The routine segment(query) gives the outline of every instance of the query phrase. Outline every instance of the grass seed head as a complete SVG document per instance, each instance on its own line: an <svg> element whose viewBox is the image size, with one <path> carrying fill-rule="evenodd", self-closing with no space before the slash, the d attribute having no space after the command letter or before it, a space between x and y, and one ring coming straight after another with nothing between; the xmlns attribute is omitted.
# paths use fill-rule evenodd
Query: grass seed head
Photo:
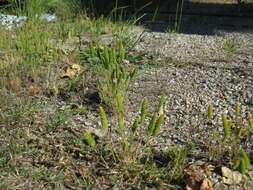
<svg viewBox="0 0 253 190"><path fill-rule="evenodd" d="M99 109L101 121L102 129L107 130L108 128L108 123L107 119L106 114L102 106L100 106Z"/></svg>
<svg viewBox="0 0 253 190"><path fill-rule="evenodd" d="M154 113L148 127L148 131L151 136L154 132L155 127L157 119L157 114L155 111Z"/></svg>
<svg viewBox="0 0 253 190"><path fill-rule="evenodd" d="M213 110L213 106L214 105L210 104L208 106L208 119L211 120L213 119L213 112L214 108Z"/></svg>
<svg viewBox="0 0 253 190"><path fill-rule="evenodd" d="M152 135L154 136L158 135L159 131L160 133L160 127L164 124L165 118L163 113L162 115L160 115L157 121L156 121L154 129Z"/></svg>
<svg viewBox="0 0 253 190"><path fill-rule="evenodd" d="M231 121L228 119L226 114L222 114L222 116L223 130L224 134L222 142L225 143L228 139L230 137L231 131Z"/></svg>
<svg viewBox="0 0 253 190"><path fill-rule="evenodd" d="M96 142L92 135L93 134L91 134L87 131L85 131L83 135L83 138L86 143L93 148L97 147L96 146Z"/></svg>

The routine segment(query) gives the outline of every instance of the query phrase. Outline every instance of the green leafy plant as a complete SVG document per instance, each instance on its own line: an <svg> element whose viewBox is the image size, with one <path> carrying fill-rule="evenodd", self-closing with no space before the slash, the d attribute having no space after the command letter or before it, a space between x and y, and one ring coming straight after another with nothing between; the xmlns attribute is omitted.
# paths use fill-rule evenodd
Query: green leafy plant
<svg viewBox="0 0 253 190"><path fill-rule="evenodd" d="M166 102L165 96L161 96L158 108L156 112L154 112L154 113L148 127L148 131L152 136L156 136L160 130L160 126L164 123L164 110L165 100Z"/></svg>
<svg viewBox="0 0 253 190"><path fill-rule="evenodd" d="M137 113L133 122L129 119L122 108L119 107L115 110L118 110L117 115L110 118L110 130L107 131L108 124L108 120L104 110L101 106L99 109L102 127L96 133L103 133L100 137L100 139L96 139L93 133L85 130L82 138L87 145L91 148L95 155L99 153L99 158L103 160L112 169L120 170L120 172L129 177L135 172L139 173L142 170L146 173L140 174L151 179L154 177L168 181L168 182L173 179L182 177L182 173L186 162L186 157L189 151L185 149L173 149L165 155L167 160L163 161L167 164L163 166L159 166L159 164L155 159L156 153L152 150L152 146L150 142L153 138L159 134L159 130L164 123L164 114L160 115L155 121L148 116L153 115L158 115L157 111L164 107L165 101L163 101L164 97L162 96L159 101L164 104L160 104L158 108L152 113L148 113L148 103L147 98L144 98L140 108L140 113ZM154 130L150 134L148 127L152 121L154 124ZM143 117L145 122L140 122ZM119 177L115 175L116 179ZM106 130L106 133L103 132Z"/></svg>
<svg viewBox="0 0 253 190"><path fill-rule="evenodd" d="M157 120L155 124L154 130L152 132L153 137L154 136L158 135L159 131L160 133L160 128L164 123L165 117L164 119L164 114L161 114Z"/></svg>
<svg viewBox="0 0 253 190"><path fill-rule="evenodd" d="M122 41L118 41L115 47L104 46L102 47L97 47L92 43L90 43L87 51L81 51L81 59L89 63L93 68L95 67L99 79L98 83L98 87L99 95L103 103L109 106L112 111L116 114L121 115L120 111L116 109L120 108L122 110L123 108L125 96L130 82L136 74L136 68L133 67L129 69L125 68L122 62L126 58L126 53L125 48Z"/></svg>
<svg viewBox="0 0 253 190"><path fill-rule="evenodd" d="M136 74L136 70L137 69L133 68L129 70L125 69L121 62L125 55L124 50L121 43L119 51L118 49L118 52L120 53L116 53L116 50L112 48L105 47L102 52L99 52L99 59L100 59L105 70L104 75L99 81L98 90L99 88L99 94L103 102L107 104L111 109L115 111L115 108L119 108L123 106L123 104L125 97L124 97L126 93L130 82L134 77Z"/></svg>
<svg viewBox="0 0 253 190"><path fill-rule="evenodd" d="M140 121L138 116L136 116L134 120L134 122L132 127L132 131L134 134L137 130L139 126Z"/></svg>

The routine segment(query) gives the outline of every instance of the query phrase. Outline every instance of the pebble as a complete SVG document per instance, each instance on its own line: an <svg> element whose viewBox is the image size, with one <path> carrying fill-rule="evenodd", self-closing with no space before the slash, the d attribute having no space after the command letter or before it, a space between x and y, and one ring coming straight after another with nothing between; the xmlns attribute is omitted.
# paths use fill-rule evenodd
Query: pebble
<svg viewBox="0 0 253 190"><path fill-rule="evenodd" d="M253 190L253 180L248 182L247 181L246 188L247 186L247 190Z"/></svg>
<svg viewBox="0 0 253 190"><path fill-rule="evenodd" d="M233 171L226 167L222 167L221 169L222 173L222 180L224 184L232 185L236 185L242 183L243 181L244 176L239 172L237 171Z"/></svg>
<svg viewBox="0 0 253 190"><path fill-rule="evenodd" d="M226 185L222 183L217 183L214 185L214 189L217 190L229 190L227 185Z"/></svg>

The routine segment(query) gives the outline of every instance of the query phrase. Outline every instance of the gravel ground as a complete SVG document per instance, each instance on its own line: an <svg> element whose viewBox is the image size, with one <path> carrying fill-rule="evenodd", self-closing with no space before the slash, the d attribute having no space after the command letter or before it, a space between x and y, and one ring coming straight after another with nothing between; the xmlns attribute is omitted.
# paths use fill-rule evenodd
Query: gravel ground
<svg viewBox="0 0 253 190"><path fill-rule="evenodd" d="M192 132L196 130L201 130L206 134L206 127L202 125L206 122L206 111L209 104L213 104L217 115L216 121L218 122L219 114L228 111L231 115L237 102L242 103L242 114L253 110L247 103L253 93L253 34L249 34L230 33L223 36L210 36L149 32L145 37L140 44L138 44L135 50L143 53L155 53L157 56L157 64L162 66L147 70L140 74L132 89L133 91L131 99L146 96L156 97L163 92L168 96L167 114L169 122L168 128L176 128L178 136L180 134L180 139L187 139L182 137L183 133L178 133L178 130L188 130ZM233 55L225 55L228 53L224 50L223 45L229 39L235 39L238 43L238 48ZM203 137L203 133L197 133L191 134L199 140ZM185 133L185 137L189 135Z"/></svg>
<svg viewBox="0 0 253 190"><path fill-rule="evenodd" d="M217 31L216 35L177 34L173 33L155 32L146 32L139 44L135 47L134 51L151 55L155 55L155 61L156 67L145 70L139 74L136 81L132 86L129 95L130 102L141 102L142 96L147 96L149 99L157 101L158 97L161 93L165 93L168 98L166 110L167 121L160 138L156 141L161 147L165 148L173 144L184 144L187 142L193 141L199 144L204 144L211 135L214 130L222 135L221 114L224 112L233 118L235 105L239 102L241 105L243 117L248 113L253 112L253 107L248 105L248 102L253 93L253 30L246 30L248 31L235 32ZM217 174L211 179L215 184L215 189L242 189L242 186L228 186L221 183L221 176ZM215 111L214 124L211 126L207 124L207 108L209 104L213 104ZM232 53L226 45L232 42L236 47ZM253 149L252 142L248 149Z"/></svg>

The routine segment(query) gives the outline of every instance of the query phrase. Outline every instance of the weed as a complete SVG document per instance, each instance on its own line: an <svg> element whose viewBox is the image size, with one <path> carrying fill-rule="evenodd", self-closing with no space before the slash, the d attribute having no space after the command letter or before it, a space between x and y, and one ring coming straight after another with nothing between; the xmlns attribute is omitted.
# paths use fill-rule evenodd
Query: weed
<svg viewBox="0 0 253 190"><path fill-rule="evenodd" d="M165 157L169 160L168 165L169 170L167 170L167 178L169 178L171 180L176 179L180 179L183 175L183 170L184 170L187 163L187 158L188 154L192 151L193 147L191 145L187 145L184 147L178 148L174 147L170 148L162 154L165 154Z"/></svg>
<svg viewBox="0 0 253 190"><path fill-rule="evenodd" d="M222 142L225 143L228 139L230 137L231 131L231 122L224 113L223 115L222 113L222 117L223 129L224 134Z"/></svg>
<svg viewBox="0 0 253 190"><path fill-rule="evenodd" d="M14 94L8 94L4 91L0 91L1 93L0 113L0 125L6 126L7 128L10 127L17 126L15 127L20 127L28 125L31 123L33 123L35 119L34 114L35 113L39 110L40 110L41 106L40 102L32 101L27 98L21 97L19 97Z"/></svg>
<svg viewBox="0 0 253 190"><path fill-rule="evenodd" d="M156 111L153 113L148 113L147 115L147 100L145 97L142 104L140 111L141 109L140 115L137 115L134 120L133 124L129 124L129 126L125 125L124 120L128 121L127 120L123 115L124 111L122 107L118 104L116 109L117 111L117 116L116 121L111 123L117 123L116 128L118 132L120 137L121 151L120 150L116 153L119 154L123 151L125 156L125 154L131 149L131 151L135 150L136 151L135 149L141 145L135 145L136 143L137 131L139 131L143 129L141 128L145 128L146 123L142 122L141 119L144 120L146 119L148 115L153 115L157 116L159 113ZM164 115L162 112L158 117L154 117L149 121L147 133L151 136L157 136L161 127L164 123ZM104 109L100 106L100 113L102 128L102 130L107 132L108 126L108 120L105 113ZM158 109L156 110L161 110L164 106L165 102L164 100L164 96L161 96L160 101L163 104L160 104ZM96 140L95 139L89 142L93 143L89 145L91 146L95 144L92 142ZM85 131L85 136L92 137L87 135L87 131ZM117 141L113 143L113 144L117 144L118 139ZM111 132L115 130L112 127ZM124 155L118 155L121 157ZM151 130L151 126L152 124L152 128ZM110 133L109 136L111 136ZM131 130L128 129L130 128Z"/></svg>
<svg viewBox="0 0 253 190"><path fill-rule="evenodd" d="M180 30L182 19L183 12L184 0L177 0L176 10L175 17L174 25L172 28L171 26L167 27L166 32L170 33L175 34L180 32Z"/></svg>
<svg viewBox="0 0 253 190"><path fill-rule="evenodd" d="M208 119L210 122L213 118L213 114L214 110L213 105L209 104L211 105L208 105L208 112L207 117L208 115Z"/></svg>
<svg viewBox="0 0 253 190"><path fill-rule="evenodd" d="M102 129L105 130L109 129L108 128L108 123L105 111L104 111L103 107L100 106L99 108L101 120Z"/></svg>
<svg viewBox="0 0 253 190"><path fill-rule="evenodd" d="M213 136L212 141L217 142L209 147L208 154L211 155L212 159L219 160L223 163L226 158L228 164L233 168L243 173L247 172L250 162L248 154L243 148L243 142L250 136L252 132L251 127L251 114L248 115L247 122L243 122L243 119L241 115L241 108L238 102L235 107L235 113L234 120L223 113L221 116L223 129L223 136L221 140L217 135ZM210 115L210 110L207 114Z"/></svg>
<svg viewBox="0 0 253 190"><path fill-rule="evenodd" d="M253 106L253 97L252 95L249 99L248 104L252 106Z"/></svg>
<svg viewBox="0 0 253 190"><path fill-rule="evenodd" d="M93 148L97 147L96 146L96 141L95 140L89 132L85 131L83 135L83 138L86 143Z"/></svg>
<svg viewBox="0 0 253 190"><path fill-rule="evenodd" d="M223 44L223 47L228 57L230 57L236 54L237 51L239 47L239 44L236 39L232 38L229 38L228 40L227 38Z"/></svg>
<svg viewBox="0 0 253 190"><path fill-rule="evenodd" d="M49 121L48 125L49 123L49 130L55 130L59 127L64 124L67 124L68 120L69 122L70 116L70 111L67 107L66 109L57 111L50 117Z"/></svg>
<svg viewBox="0 0 253 190"><path fill-rule="evenodd" d="M161 95L159 107L152 113L148 113L148 101L145 97L140 107L140 112L136 116L132 124L122 113L120 108L115 109L119 111L116 118L112 118L110 126L110 130L108 130L108 120L104 110L101 106L100 109L100 113L102 129L101 129L104 134L100 139L96 139L93 133L91 133L85 130L83 140L97 153L101 152L100 159L102 155L104 161L108 159L106 165L110 166L109 170L121 170L118 172L122 173L125 180L130 180L134 177L133 175L137 172L140 179L144 183L141 185L147 185L150 187L157 187L162 185L165 180L168 183L174 180L179 180L183 175L183 170L187 162L187 157L192 148L187 147L177 148L169 148L169 150L157 152L153 150L151 145L150 140L159 134L159 130L164 123L164 112L163 112L165 101L165 97ZM120 176L110 176L110 179L114 182L118 181ZM149 118L153 115L156 117ZM119 163L120 168L117 168ZM115 129L117 133L114 133Z"/></svg>
<svg viewBox="0 0 253 190"><path fill-rule="evenodd" d="M110 108L111 110L115 112L115 108L119 108L123 106L124 101L127 89L128 89L129 84L130 80L132 80L135 74L136 70L134 69L133 69L127 73L121 65L117 65L116 68L115 68L108 72L108 75L104 77L106 78L100 80L98 90L99 88L99 94L103 102L107 104Z"/></svg>
<svg viewBox="0 0 253 190"><path fill-rule="evenodd" d="M66 20L76 18L76 17L81 15L85 15L85 10L83 6L82 5L82 0L49 0L48 4L47 5L49 6L47 6L50 11L55 13L57 16L63 20Z"/></svg>
<svg viewBox="0 0 253 190"><path fill-rule="evenodd" d="M89 50L83 54L85 60L89 62L93 65L97 65L98 71L101 71L101 68L104 72L104 76L99 78L98 87L100 97L103 102L108 105L113 112L116 112L115 108L119 108L123 105L125 97L124 97L127 91L130 82L134 77L136 73L136 69L134 68L130 69L129 71L122 66L122 61L125 59L126 55L125 49L121 41L116 44L116 48L106 46L101 48L96 48L93 44L89 44Z"/></svg>
<svg viewBox="0 0 253 190"><path fill-rule="evenodd" d="M143 61L143 56L134 54L130 51L140 41L143 32L136 41L130 26L139 19L123 23L123 13L118 6L112 13L112 18L103 17L96 19L80 15L80 0L35 0L15 1L13 13L29 16L27 22L19 27L13 27L11 31L0 26L0 133L0 177L3 181L0 186L6 189L62 189L66 188L89 189L95 188L100 189L106 188L108 184L120 189L130 188L160 187L176 180L181 180L190 148L186 147L170 147L166 150L157 151L153 144L159 134L165 122L165 115L164 111L165 97L161 96L158 108L150 112L148 99L144 98L142 103L134 118L129 117L126 107L126 97L130 82L134 79L137 69L128 65ZM216 152L212 152L218 159L243 173L247 172L250 162L245 144L252 133L253 125L252 114L248 114L247 118L243 118L240 105L236 104L235 117L223 114L222 119L224 134L220 139L217 132L214 147ZM86 89L86 74L91 74L78 69L80 57L81 63L89 63L92 69L94 80L98 79L97 86L102 103L99 110L101 129L85 129L81 138L80 130L84 127L70 125L71 118L82 121L88 113L86 107L80 105L82 100L76 96L79 91ZM72 108L59 109L57 105L63 103L56 97L43 96L45 89L55 89L55 95L77 98L74 106L71 101ZM55 12L59 19L54 23L46 23L37 18L47 12ZM175 32L179 32L182 13L183 1L178 1L177 12L174 28ZM99 37L105 34L113 34L111 45L100 45ZM229 41L223 44L229 53L235 51L238 46ZM208 108L208 119L213 126L214 112L211 104ZM42 88L42 93L38 96L30 96L29 89ZM90 43L88 48L84 50L83 36L89 36ZM73 41L73 51L66 52L62 47ZM46 103L53 105L54 113L47 113L52 109L47 107ZM71 68L65 72L62 76L64 68ZM143 67L155 67L150 64ZM73 71L74 65L78 72ZM51 104L56 100L58 104ZM109 111L104 106L110 107ZM251 98L248 103L252 104Z"/></svg>
<svg viewBox="0 0 253 190"><path fill-rule="evenodd" d="M251 114L248 114L248 122L249 126L253 131L253 118Z"/></svg>
<svg viewBox="0 0 253 190"><path fill-rule="evenodd" d="M239 171L243 174L245 174L247 171L250 165L250 159L248 154L245 150L241 149L239 155L236 155L238 156L234 159L233 164L234 164L233 168Z"/></svg>
<svg viewBox="0 0 253 190"><path fill-rule="evenodd" d="M116 65L124 60L126 56L125 48L123 45L122 41L119 41L115 46L117 47L110 47L106 46L98 47L93 43L89 43L89 47L87 51L81 51L81 60L83 60L83 62L87 62L91 64L91 66L95 64L99 64L103 66L105 70L112 70L115 66Z"/></svg>

